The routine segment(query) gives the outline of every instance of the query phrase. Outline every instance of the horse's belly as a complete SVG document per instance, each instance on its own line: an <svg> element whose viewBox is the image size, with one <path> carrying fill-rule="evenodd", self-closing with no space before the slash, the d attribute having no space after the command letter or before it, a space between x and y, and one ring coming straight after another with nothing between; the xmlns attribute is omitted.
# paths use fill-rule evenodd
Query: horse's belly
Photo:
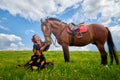
<svg viewBox="0 0 120 80"><path fill-rule="evenodd" d="M74 46L85 46L89 44L91 42L76 42L75 41Z"/></svg>
<svg viewBox="0 0 120 80"><path fill-rule="evenodd" d="M91 44L91 40L90 37L87 36L86 38L85 36L81 38L75 38L74 41L74 46L84 46L89 44L90 42Z"/></svg>

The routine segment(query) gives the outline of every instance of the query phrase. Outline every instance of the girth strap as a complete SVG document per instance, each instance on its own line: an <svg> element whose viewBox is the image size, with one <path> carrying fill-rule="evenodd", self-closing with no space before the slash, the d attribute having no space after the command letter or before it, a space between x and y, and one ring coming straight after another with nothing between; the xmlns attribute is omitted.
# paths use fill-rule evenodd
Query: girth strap
<svg viewBox="0 0 120 80"><path fill-rule="evenodd" d="M72 31L71 36L70 46L72 46L74 43L74 39L75 31Z"/></svg>

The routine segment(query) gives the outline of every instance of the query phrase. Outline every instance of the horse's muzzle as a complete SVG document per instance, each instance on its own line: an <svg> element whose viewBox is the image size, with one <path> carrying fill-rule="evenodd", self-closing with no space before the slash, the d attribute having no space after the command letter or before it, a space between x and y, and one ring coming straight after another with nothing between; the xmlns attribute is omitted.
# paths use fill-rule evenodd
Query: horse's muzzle
<svg viewBox="0 0 120 80"><path fill-rule="evenodd" d="M45 40L45 45L51 45L52 43L52 41L50 40Z"/></svg>

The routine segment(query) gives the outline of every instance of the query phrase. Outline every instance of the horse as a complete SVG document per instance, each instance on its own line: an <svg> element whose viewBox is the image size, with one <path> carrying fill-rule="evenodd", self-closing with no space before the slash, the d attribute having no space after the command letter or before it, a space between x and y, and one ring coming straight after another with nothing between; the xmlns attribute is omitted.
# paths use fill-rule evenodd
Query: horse
<svg viewBox="0 0 120 80"><path fill-rule="evenodd" d="M71 46L75 46L79 47L87 45L91 43L97 47L100 53L101 59L101 63L102 65L106 65L108 64L107 57L107 52L106 52L104 47L105 43L106 42L107 42L109 50L110 60L111 58L111 64L113 64L113 61L115 58L116 64L120 64L119 63L118 57L116 53L116 49L114 44L110 30L106 27L102 25L98 24L92 24L86 25L87 27L87 32L83 33L82 32L82 37L80 38L76 38L78 37L73 36L66 31L68 30L66 30L69 25L67 23L63 22L60 20L56 18L51 18L53 17L49 18L45 19L45 20L44 22L41 18L41 29L43 33L45 38L45 43L46 41L47 45L51 45L52 43L51 34L52 34L56 37L57 41L62 47L64 55L64 58L65 62L69 62L70 61L69 48L67 47ZM72 37L73 39L74 37L74 41L72 41ZM72 42L72 45L71 43Z"/></svg>

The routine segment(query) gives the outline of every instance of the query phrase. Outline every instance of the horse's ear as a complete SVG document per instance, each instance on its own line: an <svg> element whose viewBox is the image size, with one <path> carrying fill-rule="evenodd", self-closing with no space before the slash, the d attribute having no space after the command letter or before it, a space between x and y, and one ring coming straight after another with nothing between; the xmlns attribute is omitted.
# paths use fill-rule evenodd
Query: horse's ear
<svg viewBox="0 0 120 80"><path fill-rule="evenodd" d="M41 23L43 23L42 17L40 20Z"/></svg>
<svg viewBox="0 0 120 80"><path fill-rule="evenodd" d="M46 22L48 22L48 19L46 19Z"/></svg>

